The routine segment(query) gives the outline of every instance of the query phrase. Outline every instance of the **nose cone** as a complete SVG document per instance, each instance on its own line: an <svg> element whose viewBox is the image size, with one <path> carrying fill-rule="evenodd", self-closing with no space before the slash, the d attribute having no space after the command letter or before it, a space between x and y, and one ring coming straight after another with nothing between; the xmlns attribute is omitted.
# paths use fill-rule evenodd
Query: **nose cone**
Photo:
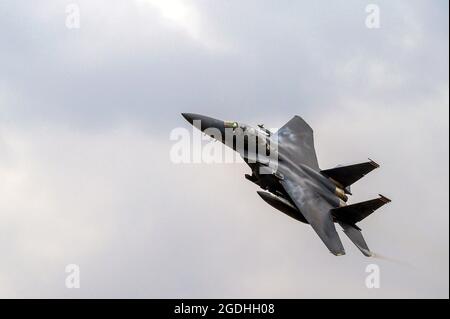
<svg viewBox="0 0 450 319"><path fill-rule="evenodd" d="M190 113L182 113L181 115L191 124L197 128L204 132L207 130L209 130L205 133L209 133L215 131L217 132L217 130L221 133L223 138L225 133L225 128L224 121L223 121L206 116L198 114ZM212 137L217 138L217 135Z"/></svg>
<svg viewBox="0 0 450 319"><path fill-rule="evenodd" d="M181 113L182 116L191 124L193 124L193 122L197 115L198 117L199 115L191 113Z"/></svg>

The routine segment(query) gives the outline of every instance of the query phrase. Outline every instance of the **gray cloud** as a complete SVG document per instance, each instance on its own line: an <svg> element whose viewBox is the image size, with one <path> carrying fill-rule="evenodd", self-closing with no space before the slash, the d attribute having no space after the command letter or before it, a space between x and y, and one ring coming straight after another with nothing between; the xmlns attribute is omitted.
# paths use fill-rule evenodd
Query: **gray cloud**
<svg viewBox="0 0 450 319"><path fill-rule="evenodd" d="M65 29L65 4L55 1L1 3L0 16L0 156L0 247L4 255L0 267L0 297L354 297L359 298L448 297L448 108L448 3L430 3L423 1L379 1L382 27L371 31L364 26L366 4L359 1L322 1L318 3L258 1L188 1L173 8L145 0L125 3L121 1L81 1L81 30ZM370 156L382 163L382 168L355 186L354 202L370 198L380 192L394 199L392 204L361 224L372 249L400 262L364 259L344 237L347 257L336 258L328 254L312 230L278 213L257 198L255 187L241 177L249 170L242 165L173 165L169 160L169 130L185 124L179 113L185 110L252 123L263 122L272 127L280 126L294 114L303 115L315 129L318 155L322 168L362 160ZM64 265L78 262L82 273L82 289L74 291L64 288ZM364 286L366 264L379 263L382 274L382 289L370 290Z"/></svg>

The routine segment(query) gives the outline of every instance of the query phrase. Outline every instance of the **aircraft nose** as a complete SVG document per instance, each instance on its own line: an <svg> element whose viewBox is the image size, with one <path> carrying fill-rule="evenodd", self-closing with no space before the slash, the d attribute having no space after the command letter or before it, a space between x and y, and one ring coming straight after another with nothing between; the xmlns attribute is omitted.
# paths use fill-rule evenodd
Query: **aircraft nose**
<svg viewBox="0 0 450 319"><path fill-rule="evenodd" d="M181 113L182 116L191 124L193 124L194 119L196 118L196 114L190 113Z"/></svg>
<svg viewBox="0 0 450 319"><path fill-rule="evenodd" d="M220 131L222 135L223 134L225 133L224 121L219 120L217 119L202 115L193 113L182 113L181 115L191 124L202 131L204 131L208 129L216 129Z"/></svg>

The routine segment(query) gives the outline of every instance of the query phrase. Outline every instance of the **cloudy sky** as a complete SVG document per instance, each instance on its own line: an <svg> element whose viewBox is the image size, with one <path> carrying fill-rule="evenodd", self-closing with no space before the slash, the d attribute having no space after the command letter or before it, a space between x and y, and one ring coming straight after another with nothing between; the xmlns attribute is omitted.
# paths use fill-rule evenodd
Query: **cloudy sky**
<svg viewBox="0 0 450 319"><path fill-rule="evenodd" d="M343 0L301 1L81 0L74 2L79 10L80 28L69 28L74 8L64 1L6 1L0 3L0 297L81 297L194 298L198 297L333 298L449 298L449 33L448 1L353 1ZM369 245L381 258L367 259L342 235L347 255L339 258L330 254L311 228L282 215L259 199L254 185L242 178L250 170L242 164L174 164L170 159L170 132L177 127L190 128L179 113L193 112L277 128L296 114L305 118L315 130L316 148L322 169L372 158L382 166L354 186L353 203L383 194L394 201L361 223ZM74 263L80 266L80 289L67 289L65 266ZM380 269L381 288L369 290L365 284L367 265L376 264ZM376 3L380 10L380 28L370 29L365 25L367 4Z"/></svg>

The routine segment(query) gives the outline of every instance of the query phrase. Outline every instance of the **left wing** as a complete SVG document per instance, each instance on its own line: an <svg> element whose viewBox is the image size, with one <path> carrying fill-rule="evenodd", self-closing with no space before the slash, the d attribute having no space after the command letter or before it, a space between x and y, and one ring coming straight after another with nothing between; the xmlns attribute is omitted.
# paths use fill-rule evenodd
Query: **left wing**
<svg viewBox="0 0 450 319"><path fill-rule="evenodd" d="M331 253L337 256L346 254L344 248L334 225L333 218L330 211L333 207L321 198L319 194L315 193L311 188L306 186L304 179L298 178L286 177L280 182L288 194L302 214L327 247Z"/></svg>

